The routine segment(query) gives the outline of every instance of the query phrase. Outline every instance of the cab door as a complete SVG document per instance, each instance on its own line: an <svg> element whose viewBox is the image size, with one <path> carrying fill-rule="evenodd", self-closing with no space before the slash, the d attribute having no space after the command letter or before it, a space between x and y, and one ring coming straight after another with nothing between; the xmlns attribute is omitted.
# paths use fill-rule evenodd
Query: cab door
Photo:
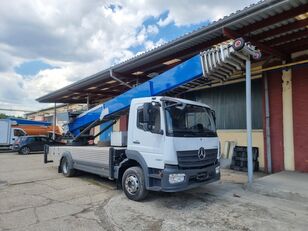
<svg viewBox="0 0 308 231"><path fill-rule="evenodd" d="M161 106L155 106L155 110L153 110L151 116L153 120L151 126L151 130L146 130L144 126L143 109L143 104L136 104L135 106L136 114L133 126L132 142L132 144L130 148L134 150L139 152L147 163L148 167L163 169L164 167L163 157L164 143L164 133L162 125L163 122L162 117L162 111Z"/></svg>
<svg viewBox="0 0 308 231"><path fill-rule="evenodd" d="M26 134L22 129L18 128L12 128L11 143L9 144L14 144L17 139L21 136L25 136Z"/></svg>

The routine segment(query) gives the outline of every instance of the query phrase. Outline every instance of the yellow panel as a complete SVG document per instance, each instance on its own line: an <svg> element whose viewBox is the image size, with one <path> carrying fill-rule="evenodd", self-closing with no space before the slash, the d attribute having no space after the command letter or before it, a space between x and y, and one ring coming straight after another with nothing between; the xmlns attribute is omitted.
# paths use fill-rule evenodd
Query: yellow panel
<svg viewBox="0 0 308 231"><path fill-rule="evenodd" d="M232 141L236 142L236 145L241 146L247 146L247 139L246 130L235 130L231 129L229 130L218 130L218 135L220 139L222 151L223 152L225 147L224 146L226 141ZM258 160L259 160L260 169L264 169L264 145L263 134L263 130L253 130L252 138L253 140L253 147L258 147L259 151L259 156Z"/></svg>

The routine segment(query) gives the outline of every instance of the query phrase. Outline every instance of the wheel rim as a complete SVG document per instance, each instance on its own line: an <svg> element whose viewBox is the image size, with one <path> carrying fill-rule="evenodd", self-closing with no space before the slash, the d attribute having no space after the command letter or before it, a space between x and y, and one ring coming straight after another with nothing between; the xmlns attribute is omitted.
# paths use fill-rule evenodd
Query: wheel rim
<svg viewBox="0 0 308 231"><path fill-rule="evenodd" d="M64 174L67 174L68 170L68 165L67 161L64 161L63 165L62 170Z"/></svg>
<svg viewBox="0 0 308 231"><path fill-rule="evenodd" d="M127 191L128 192L133 195L134 194L139 190L139 181L137 177L138 176L132 175L131 175L127 177L125 181L125 188Z"/></svg>
<svg viewBox="0 0 308 231"><path fill-rule="evenodd" d="M23 147L22 149L22 153L25 154L29 154L30 150L28 147Z"/></svg>

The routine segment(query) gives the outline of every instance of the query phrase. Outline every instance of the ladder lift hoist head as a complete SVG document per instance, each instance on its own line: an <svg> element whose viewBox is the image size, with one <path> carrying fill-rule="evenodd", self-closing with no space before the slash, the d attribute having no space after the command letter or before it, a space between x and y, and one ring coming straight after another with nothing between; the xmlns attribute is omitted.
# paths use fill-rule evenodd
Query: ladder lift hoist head
<svg viewBox="0 0 308 231"><path fill-rule="evenodd" d="M220 45L218 47L210 49L206 51L201 53L201 60L203 76L210 79L217 79L221 81L225 81L229 77L237 71L242 71L245 67L246 75L246 117L247 139L247 155L248 159L247 163L248 171L248 183L251 184L253 180L253 169L252 146L252 133L251 90L251 57L256 60L261 59L261 52L249 43L245 42L243 38L237 38L232 43Z"/></svg>

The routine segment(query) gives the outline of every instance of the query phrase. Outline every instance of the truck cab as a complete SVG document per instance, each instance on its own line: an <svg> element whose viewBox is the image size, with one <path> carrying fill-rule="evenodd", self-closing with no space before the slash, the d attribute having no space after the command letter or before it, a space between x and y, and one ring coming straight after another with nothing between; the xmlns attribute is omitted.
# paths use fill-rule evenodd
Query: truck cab
<svg viewBox="0 0 308 231"><path fill-rule="evenodd" d="M12 127L11 130L11 136L10 145L13 145L16 140L20 137L23 136L27 136L26 130L25 132L24 130L20 128Z"/></svg>
<svg viewBox="0 0 308 231"><path fill-rule="evenodd" d="M149 182L149 187L159 187L161 191L170 191L168 192L181 191L190 188L201 182L212 181L220 178L219 159L220 155L219 144L219 140L217 136L215 124L215 113L207 105L187 100L168 97L149 97L145 98L133 99L131 105L129 118L128 139L126 154L128 158L132 158L143 159L146 166L142 166L149 169L153 172L162 176L161 181L157 181Z"/></svg>

